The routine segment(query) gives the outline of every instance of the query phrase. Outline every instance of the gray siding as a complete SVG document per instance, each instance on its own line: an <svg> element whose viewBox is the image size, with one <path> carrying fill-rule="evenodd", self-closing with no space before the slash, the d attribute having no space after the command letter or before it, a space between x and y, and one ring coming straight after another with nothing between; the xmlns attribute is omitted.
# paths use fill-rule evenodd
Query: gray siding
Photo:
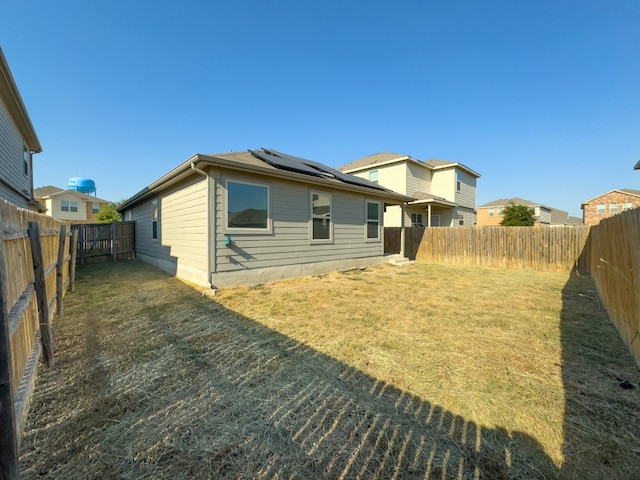
<svg viewBox="0 0 640 480"><path fill-rule="evenodd" d="M27 207L27 201L32 197L32 178L31 165L29 165L29 173L25 176L24 169L24 141L10 117L6 107L0 99L0 197L4 198L22 207Z"/></svg>
<svg viewBox="0 0 640 480"><path fill-rule="evenodd" d="M460 170L461 178L461 188L460 192L456 192L455 201L459 206L474 210L476 209L476 178Z"/></svg>
<svg viewBox="0 0 640 480"><path fill-rule="evenodd" d="M431 193L431 170L411 162L405 162L407 179L406 182L406 191L401 193L412 195L417 192L422 192Z"/></svg>
<svg viewBox="0 0 640 480"><path fill-rule="evenodd" d="M154 198L150 198L130 209L131 219L136 222L136 253L162 263L164 271L168 265L175 265L175 271L170 272L176 274L182 269L189 271L206 279L208 275L208 198L207 181L204 177L195 175L189 179L161 193ZM154 199L158 206L158 240L152 239L152 213ZM193 275L181 275L187 278Z"/></svg>
<svg viewBox="0 0 640 480"><path fill-rule="evenodd" d="M262 268L358 258L374 257L383 255L383 241L369 242L365 241L365 196L348 192L324 190L298 183L270 179L266 180L256 176L245 176L216 174L216 213L215 220L216 242L215 247L217 272L227 272L248 269ZM235 245L225 246L226 232L223 222L226 205L225 194L225 181L229 179L269 185L272 233L230 233ZM311 242L310 223L310 191L332 194L331 217L333 232L332 243L315 243Z"/></svg>

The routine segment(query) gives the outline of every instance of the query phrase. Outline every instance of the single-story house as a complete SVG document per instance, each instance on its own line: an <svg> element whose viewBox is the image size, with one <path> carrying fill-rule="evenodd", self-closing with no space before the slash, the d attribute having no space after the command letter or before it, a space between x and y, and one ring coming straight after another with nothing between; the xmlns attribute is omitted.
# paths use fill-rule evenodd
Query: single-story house
<svg viewBox="0 0 640 480"><path fill-rule="evenodd" d="M384 262L383 213L386 206L404 204L414 199L397 193L370 181L340 172L322 164L270 150L262 149L211 155L196 154L150 185L121 204L118 209L126 221L136 221L136 257L195 285L213 288L244 284L254 284L301 276L321 274L331 271L359 268Z"/></svg>

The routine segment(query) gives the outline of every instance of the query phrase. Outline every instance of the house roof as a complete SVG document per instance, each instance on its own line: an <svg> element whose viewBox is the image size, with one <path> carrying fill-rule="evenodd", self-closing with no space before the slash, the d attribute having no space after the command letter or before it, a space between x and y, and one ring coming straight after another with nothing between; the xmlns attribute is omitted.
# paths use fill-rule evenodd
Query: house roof
<svg viewBox="0 0 640 480"><path fill-rule="evenodd" d="M569 216L568 212L563 210L557 209L552 209L550 216L550 225L574 225L572 226L580 225L584 225L582 218L577 217Z"/></svg>
<svg viewBox="0 0 640 480"><path fill-rule="evenodd" d="M302 182L334 189L357 191L381 198L389 204L400 204L414 200L414 198L393 191L372 182L339 171L320 163L285 154L271 149L260 149L218 154L196 154L144 189L134 195L120 205L118 209L121 211L197 172L202 172L201 168L214 167L222 167L234 170Z"/></svg>
<svg viewBox="0 0 640 480"><path fill-rule="evenodd" d="M356 172L403 161L408 161L433 170L456 167L479 179L480 174L466 166L458 162L454 162L443 160L432 159L427 161L422 161L406 155L388 152L382 152L365 157L349 163L338 168L338 170L348 173Z"/></svg>
<svg viewBox="0 0 640 480"><path fill-rule="evenodd" d="M454 207L458 205L456 203L441 197L424 192L415 192L412 196L416 198L416 200L409 203L410 205L425 204L429 203L439 205Z"/></svg>
<svg viewBox="0 0 640 480"><path fill-rule="evenodd" d="M109 203L109 201L73 190L66 190L53 186L47 186L34 189L34 198L41 199L46 199L55 197L67 194L70 194L86 202L99 203Z"/></svg>
<svg viewBox="0 0 640 480"><path fill-rule="evenodd" d="M640 190L628 189L615 189L604 193L585 201L580 204L583 206L588 203L603 196L607 195L611 193L615 193L615 192L627 194L634 196L640 197Z"/></svg>
<svg viewBox="0 0 640 480"><path fill-rule="evenodd" d="M35 198L42 198L47 197L55 193L57 193L64 190L54 186L42 186L44 187L35 188L33 192Z"/></svg>
<svg viewBox="0 0 640 480"><path fill-rule="evenodd" d="M506 206L511 203L530 207L543 207L548 209L553 210L552 208L542 204L533 202L528 200L517 197L515 197L508 199L498 199L480 206L477 208L502 207Z"/></svg>
<svg viewBox="0 0 640 480"><path fill-rule="evenodd" d="M36 134L27 111L14 80L1 48L0 49L0 97L7 108L26 144L26 146L30 151L38 153L42 151L42 147Z"/></svg>

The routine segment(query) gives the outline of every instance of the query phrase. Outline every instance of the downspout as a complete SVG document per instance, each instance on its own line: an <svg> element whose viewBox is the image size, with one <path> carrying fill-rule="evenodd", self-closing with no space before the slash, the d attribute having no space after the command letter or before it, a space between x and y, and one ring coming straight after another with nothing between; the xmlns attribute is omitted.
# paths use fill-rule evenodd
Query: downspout
<svg viewBox="0 0 640 480"><path fill-rule="evenodd" d="M207 237L209 245L207 245L207 263L209 282L210 288L215 288L211 283L211 274L214 270L212 263L212 257L210 247L210 245L215 244L215 242L212 243L213 238L212 237L212 223L210 218L210 214L208 214L206 219L207 223ZM205 177L205 181L207 182L207 211L210 212L210 207L211 203L210 199L211 193L211 189L209 183L210 176L204 171L196 167L195 161L190 163L191 170Z"/></svg>
<svg viewBox="0 0 640 480"><path fill-rule="evenodd" d="M400 254L404 259L405 253L405 209L406 203L401 204L401 224L400 247Z"/></svg>

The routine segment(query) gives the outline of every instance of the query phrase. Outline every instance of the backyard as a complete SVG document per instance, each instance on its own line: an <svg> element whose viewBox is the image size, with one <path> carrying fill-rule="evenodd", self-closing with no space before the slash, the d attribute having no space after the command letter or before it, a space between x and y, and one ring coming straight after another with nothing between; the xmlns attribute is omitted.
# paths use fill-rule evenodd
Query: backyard
<svg viewBox="0 0 640 480"><path fill-rule="evenodd" d="M303 478L497 478L629 479L640 471L640 374L601 305L591 279L580 275L420 263L406 267L384 266L262 285L222 289L212 297L136 260L79 268L75 293L65 296L65 313L52 324L57 364L51 369L41 366L21 448L21 478Z"/></svg>

